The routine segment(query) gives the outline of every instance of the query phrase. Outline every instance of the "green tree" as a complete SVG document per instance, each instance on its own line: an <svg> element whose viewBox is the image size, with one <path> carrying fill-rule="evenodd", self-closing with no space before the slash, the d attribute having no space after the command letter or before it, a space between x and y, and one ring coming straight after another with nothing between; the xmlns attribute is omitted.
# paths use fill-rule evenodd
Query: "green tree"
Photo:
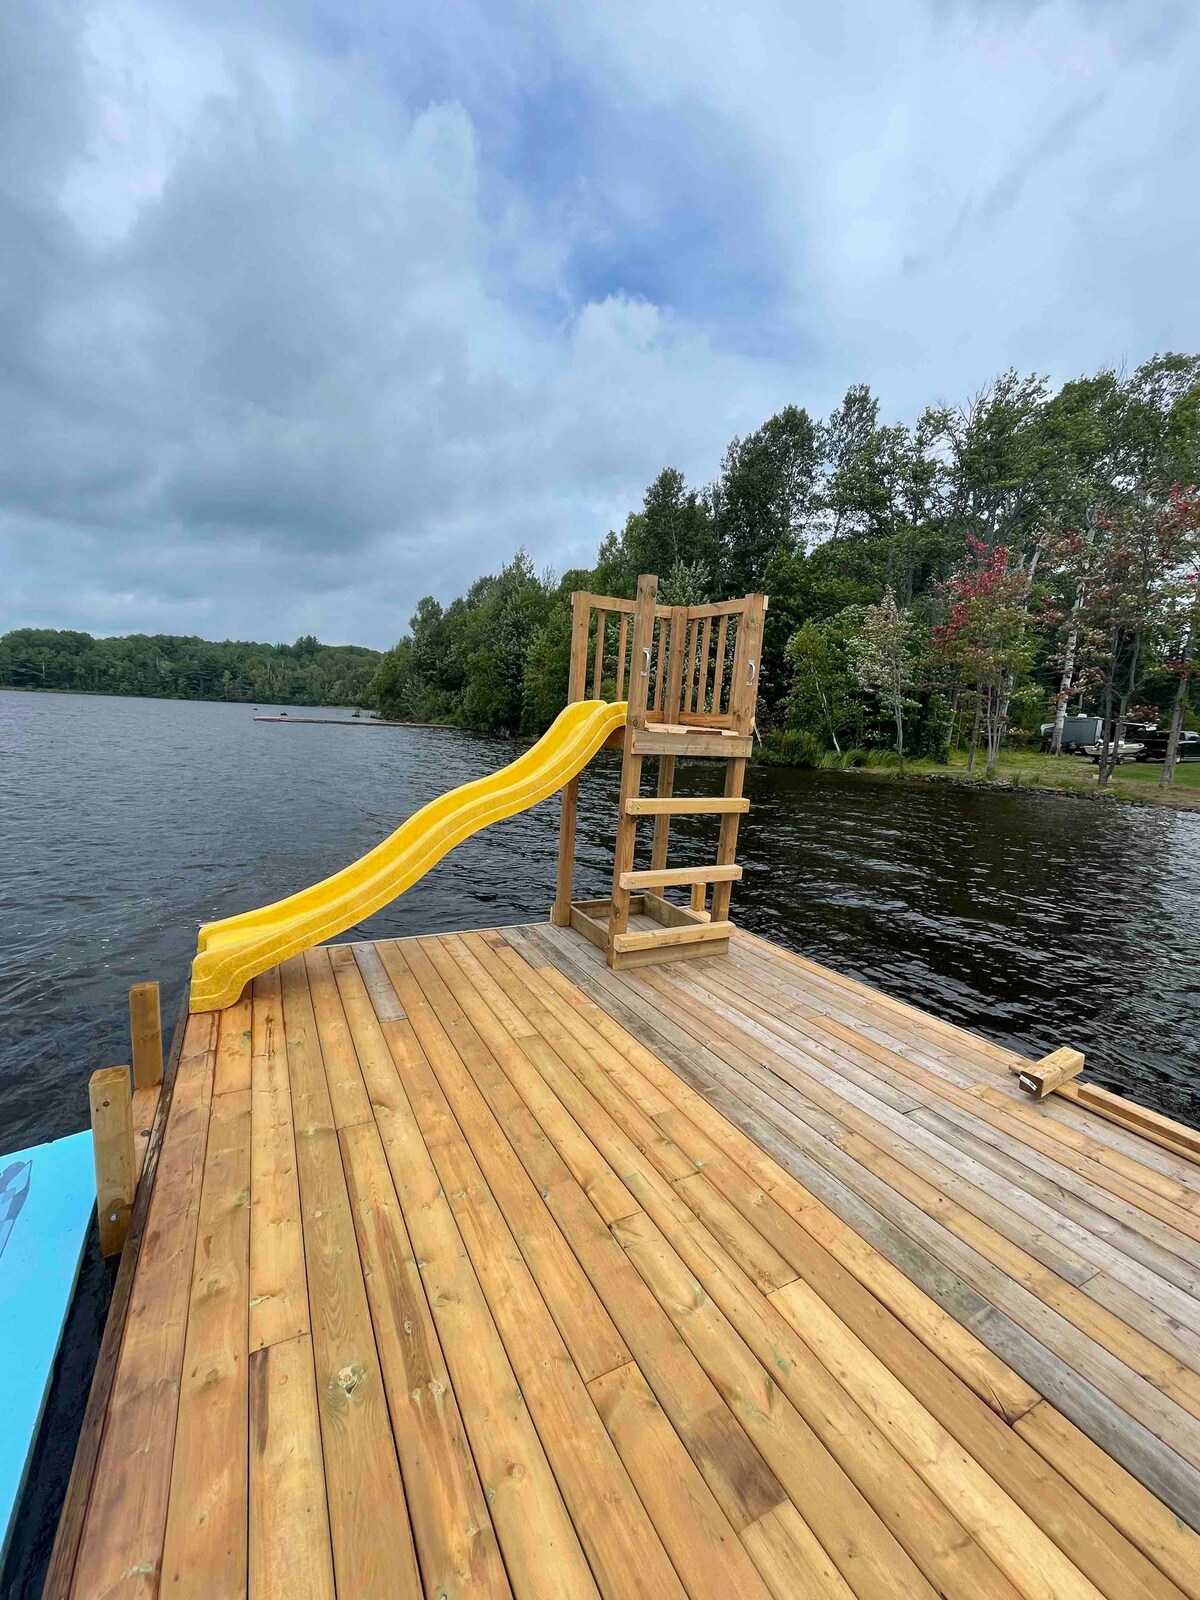
<svg viewBox="0 0 1200 1600"><path fill-rule="evenodd" d="M859 687L876 695L894 723L896 751L902 767L905 759L904 717L909 703L908 692L914 685L917 654L911 613L897 605L894 593L889 586L878 604L864 607L860 629L850 640L851 658Z"/></svg>
<svg viewBox="0 0 1200 1600"><path fill-rule="evenodd" d="M746 438L734 438L725 453L719 478L708 495L719 540L719 561L714 570L724 595L733 598L761 590L773 555L802 541L816 511L819 450L816 430L806 410L789 405Z"/></svg>

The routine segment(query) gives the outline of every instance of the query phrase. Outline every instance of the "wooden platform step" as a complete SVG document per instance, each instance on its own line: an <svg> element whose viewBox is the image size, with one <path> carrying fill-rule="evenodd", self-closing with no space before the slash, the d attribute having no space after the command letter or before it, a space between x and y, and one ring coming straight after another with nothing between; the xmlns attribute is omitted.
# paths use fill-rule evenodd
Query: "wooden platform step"
<svg viewBox="0 0 1200 1600"><path fill-rule="evenodd" d="M689 926L665 927L654 930L634 930L614 935L613 948L618 954L630 952L651 952L686 945L701 945L718 941L727 942L733 930L734 924L728 921L716 922L710 921Z"/></svg>

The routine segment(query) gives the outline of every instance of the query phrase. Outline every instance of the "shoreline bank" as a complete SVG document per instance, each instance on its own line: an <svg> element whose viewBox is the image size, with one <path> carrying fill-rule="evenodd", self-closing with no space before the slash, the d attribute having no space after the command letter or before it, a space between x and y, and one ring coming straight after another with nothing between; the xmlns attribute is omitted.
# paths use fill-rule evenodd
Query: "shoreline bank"
<svg viewBox="0 0 1200 1600"><path fill-rule="evenodd" d="M1200 811L1200 789L1173 787L1163 790L1155 783L1140 783L1135 787L1116 778L1105 791L1066 780L1060 783L1050 783L1024 778L1020 772L993 779L969 777L964 774L942 771L901 770L897 767L863 767L832 768L841 775L873 781L894 782L912 785L940 785L964 790L988 793L1015 793L1063 796L1099 803L1121 802L1184 811Z"/></svg>

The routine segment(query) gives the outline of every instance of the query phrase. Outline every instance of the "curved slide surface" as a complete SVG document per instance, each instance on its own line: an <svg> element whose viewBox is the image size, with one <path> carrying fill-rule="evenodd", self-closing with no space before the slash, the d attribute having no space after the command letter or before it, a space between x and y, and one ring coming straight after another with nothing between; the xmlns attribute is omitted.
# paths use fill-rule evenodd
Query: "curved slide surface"
<svg viewBox="0 0 1200 1600"><path fill-rule="evenodd" d="M201 926L192 972L190 1011L216 1011L236 1001L249 980L280 962L330 938L364 920L412 886L452 848L483 828L526 809L554 794L579 773L626 718L627 704L593 701L571 703L531 748L501 770L452 790L418 810L386 840L346 868L319 883L272 905Z"/></svg>

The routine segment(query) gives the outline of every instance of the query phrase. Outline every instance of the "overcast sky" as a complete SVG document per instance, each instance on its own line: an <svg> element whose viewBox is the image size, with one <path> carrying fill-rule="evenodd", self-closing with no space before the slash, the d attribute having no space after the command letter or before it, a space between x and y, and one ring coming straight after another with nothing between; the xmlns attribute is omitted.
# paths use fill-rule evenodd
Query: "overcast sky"
<svg viewBox="0 0 1200 1600"><path fill-rule="evenodd" d="M409 6L386 0L6 1L0 8L0 629L28 625L284 640L310 630L329 642L394 643L421 594L449 599L524 543L539 564L583 565L665 464L706 482L731 435L750 431L787 401L824 413L854 381L872 383L889 418L911 419L926 401L961 399L1009 364L1061 378L1165 349L1200 350L1199 6L1147 0L849 0L822 6L790 0L472 0Z"/></svg>

